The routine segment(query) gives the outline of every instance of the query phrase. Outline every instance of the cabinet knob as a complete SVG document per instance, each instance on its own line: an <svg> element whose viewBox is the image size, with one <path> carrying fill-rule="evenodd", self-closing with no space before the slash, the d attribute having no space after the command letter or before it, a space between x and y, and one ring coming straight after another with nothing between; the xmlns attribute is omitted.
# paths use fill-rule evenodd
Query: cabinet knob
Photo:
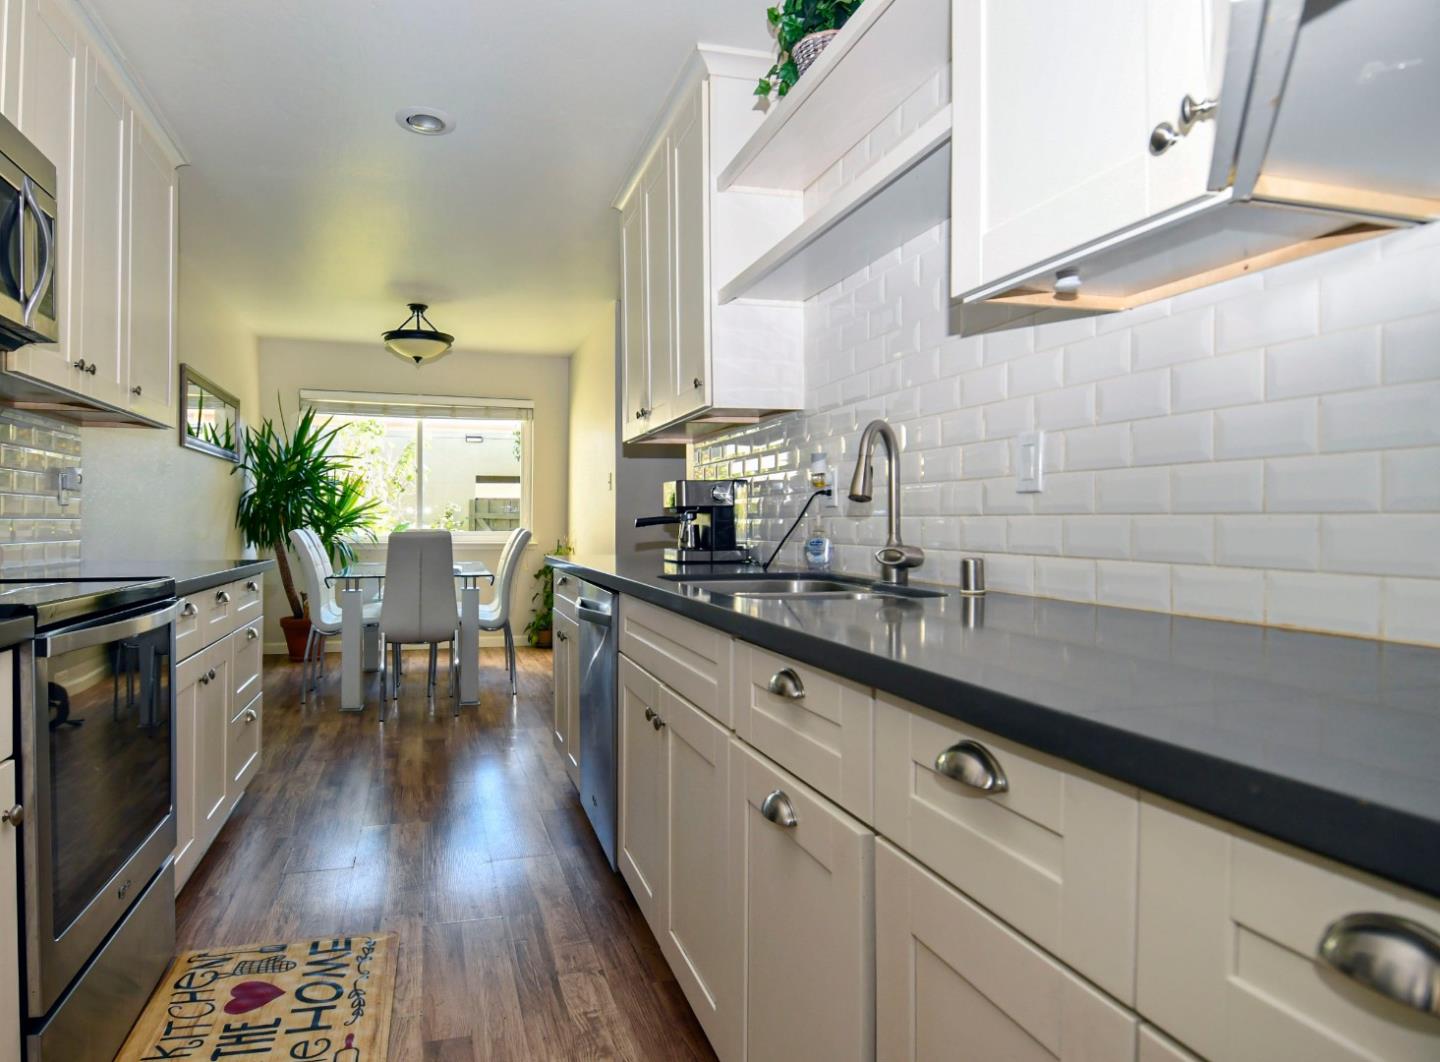
<svg viewBox="0 0 1440 1062"><path fill-rule="evenodd" d="M136 397L140 397L143 392L142 385L136 385L131 388L131 393Z"/></svg>
<svg viewBox="0 0 1440 1062"><path fill-rule="evenodd" d="M246 582L246 590L250 592L258 592L259 589L258 582L254 580L251 580Z"/></svg>
<svg viewBox="0 0 1440 1062"><path fill-rule="evenodd" d="M653 728L657 731L663 728L666 724L662 717L655 713L651 721Z"/></svg>
<svg viewBox="0 0 1440 1062"><path fill-rule="evenodd" d="M1414 921L1382 913L1355 913L1343 917L1328 926L1319 944L1318 959L1348 978L1406 1007L1440 1017L1440 935Z"/></svg>
<svg viewBox="0 0 1440 1062"><path fill-rule="evenodd" d="M97 373L98 367L94 362L88 362L83 358L78 360L74 363L74 367L79 371L93 376Z"/></svg>
<svg viewBox="0 0 1440 1062"><path fill-rule="evenodd" d="M564 642L568 640L568 636L562 631L555 631L555 636L558 641Z"/></svg>
<svg viewBox="0 0 1440 1062"><path fill-rule="evenodd" d="M776 672L770 679L767 686L768 692L794 700L802 700L806 694L805 688L799 676L793 669L786 667Z"/></svg>
<svg viewBox="0 0 1440 1062"><path fill-rule="evenodd" d="M694 389L701 389L703 386L703 378L696 376L693 381L693 385Z"/></svg>
<svg viewBox="0 0 1440 1062"><path fill-rule="evenodd" d="M208 685L213 677L213 673L202 673L198 678L198 683L202 685Z"/></svg>
<svg viewBox="0 0 1440 1062"><path fill-rule="evenodd" d="M783 790L778 789L768 794L760 806L760 814L769 821L783 828L793 828L799 824L792 803Z"/></svg>
<svg viewBox="0 0 1440 1062"><path fill-rule="evenodd" d="M1180 129L1182 133L1188 133L1193 126L1200 122L1213 119L1218 110L1219 98L1205 98L1197 101L1188 93L1181 101L1179 114L1180 118Z"/></svg>
<svg viewBox="0 0 1440 1062"><path fill-rule="evenodd" d="M645 710L645 719L652 722L656 718L656 714L653 708L647 706Z"/></svg>
<svg viewBox="0 0 1440 1062"><path fill-rule="evenodd" d="M227 591L221 590L216 593L216 599L217 603L224 604L229 603L231 599L229 594Z"/></svg>
<svg viewBox="0 0 1440 1062"><path fill-rule="evenodd" d="M1151 132L1149 138L1149 150L1151 154L1157 156L1162 155L1182 139L1182 135L1168 122L1160 122Z"/></svg>
<svg viewBox="0 0 1440 1062"><path fill-rule="evenodd" d="M243 715L243 722L248 725L257 721L259 715L252 709L246 709Z"/></svg>
<svg viewBox="0 0 1440 1062"><path fill-rule="evenodd" d="M258 637L258 632L253 628L249 628L247 631L247 641L255 641Z"/></svg>
<svg viewBox="0 0 1440 1062"><path fill-rule="evenodd" d="M982 744L966 739L941 752L936 758L934 766L936 772L970 787L986 793L1003 793L1008 791L1008 779L995 757Z"/></svg>
<svg viewBox="0 0 1440 1062"><path fill-rule="evenodd" d="M180 613L181 616L187 618L195 616L198 611L192 601L185 601Z"/></svg>
<svg viewBox="0 0 1440 1062"><path fill-rule="evenodd" d="M20 826L24 820L24 810L21 804L16 804L0 813L0 821L11 826L16 827Z"/></svg>

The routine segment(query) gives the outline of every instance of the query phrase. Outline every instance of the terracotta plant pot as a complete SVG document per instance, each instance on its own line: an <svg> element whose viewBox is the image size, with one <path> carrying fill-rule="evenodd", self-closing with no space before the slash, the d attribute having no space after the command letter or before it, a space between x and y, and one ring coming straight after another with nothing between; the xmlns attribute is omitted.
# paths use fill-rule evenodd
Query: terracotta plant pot
<svg viewBox="0 0 1440 1062"><path fill-rule="evenodd" d="M826 30L808 34L801 38L795 45L791 53L799 75L803 75L840 31L836 30Z"/></svg>
<svg viewBox="0 0 1440 1062"><path fill-rule="evenodd" d="M540 631L535 632L535 637L534 646L538 648L548 648L552 647L552 629L545 629Z"/></svg>
<svg viewBox="0 0 1440 1062"><path fill-rule="evenodd" d="M311 624L308 617L297 618L292 616L281 616L280 621L286 640L289 659L295 662L303 661Z"/></svg>

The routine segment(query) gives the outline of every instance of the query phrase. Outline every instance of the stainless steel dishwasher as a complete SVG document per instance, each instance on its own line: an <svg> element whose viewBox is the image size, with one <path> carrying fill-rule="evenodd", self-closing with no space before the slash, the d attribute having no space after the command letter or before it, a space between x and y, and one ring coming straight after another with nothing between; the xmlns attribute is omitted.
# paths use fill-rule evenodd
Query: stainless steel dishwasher
<svg viewBox="0 0 1440 1062"><path fill-rule="evenodd" d="M615 594L582 580L580 586L577 613L579 626L580 678L579 702L580 720L580 800L613 870L616 866L618 786L617 635L614 624Z"/></svg>

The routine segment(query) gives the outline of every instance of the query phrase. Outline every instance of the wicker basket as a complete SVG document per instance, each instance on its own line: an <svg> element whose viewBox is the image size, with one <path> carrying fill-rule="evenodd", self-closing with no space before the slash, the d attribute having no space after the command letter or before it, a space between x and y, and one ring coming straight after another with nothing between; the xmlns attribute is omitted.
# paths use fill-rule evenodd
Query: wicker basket
<svg viewBox="0 0 1440 1062"><path fill-rule="evenodd" d="M791 55L796 65L798 74L802 76L820 55L839 31L834 29L809 34L801 38L792 49Z"/></svg>

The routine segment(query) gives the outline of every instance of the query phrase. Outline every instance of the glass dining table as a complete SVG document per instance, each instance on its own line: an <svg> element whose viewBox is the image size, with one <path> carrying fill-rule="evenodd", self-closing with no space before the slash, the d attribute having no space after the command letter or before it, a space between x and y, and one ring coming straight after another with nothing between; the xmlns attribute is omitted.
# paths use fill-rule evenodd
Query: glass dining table
<svg viewBox="0 0 1440 1062"><path fill-rule="evenodd" d="M364 606L370 590L379 589L382 594L386 570L385 562L354 562L336 571L326 579L334 587L341 612L341 712L359 712L365 709L364 678ZM479 676L478 663L480 588L483 581L493 586L495 574L481 562L459 562L453 566L459 601L458 651L460 664L460 704L476 704L479 700Z"/></svg>

